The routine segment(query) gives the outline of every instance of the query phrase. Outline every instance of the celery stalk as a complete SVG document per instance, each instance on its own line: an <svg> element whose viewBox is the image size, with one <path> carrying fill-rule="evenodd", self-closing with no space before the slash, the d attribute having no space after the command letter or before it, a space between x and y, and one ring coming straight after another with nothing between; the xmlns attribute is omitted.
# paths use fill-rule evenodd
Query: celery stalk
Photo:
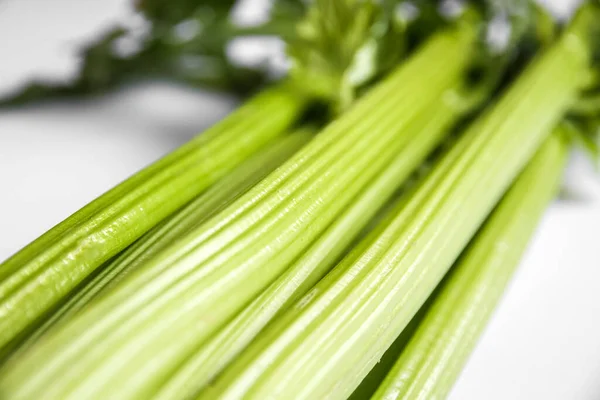
<svg viewBox="0 0 600 400"><path fill-rule="evenodd" d="M482 230L470 245L463 259L456 265L394 366L372 398L380 400L445 398L454 383L500 298L544 210L556 192L562 173L568 148L562 132L558 132L547 141L504 197L500 204L486 222Z"/></svg>
<svg viewBox="0 0 600 400"><path fill-rule="evenodd" d="M109 289L153 256L166 248L188 232L200 225L244 193L286 160L313 137L312 129L305 128L276 140L242 163L203 193L179 211L160 223L130 246L115 259L104 266L100 267L101 271L90 279L74 293L69 296L68 300L53 312L51 316L30 335L21 347L28 347L52 326L62 320L68 319L78 312L97 296Z"/></svg>
<svg viewBox="0 0 600 400"><path fill-rule="evenodd" d="M381 357L373 368L360 383L348 398L348 400L359 400L370 399L377 390L398 359L399 355L406 346L429 308L432 301L436 296L437 288L436 289L403 330Z"/></svg>
<svg viewBox="0 0 600 400"><path fill-rule="evenodd" d="M97 268L133 242L163 219L184 205L235 166L276 137L284 133L285 128L295 122L303 106L304 100L286 88L279 87L258 96L197 138L120 184L80 210L0 265L0 349L5 347L65 296L87 276Z"/></svg>
<svg viewBox="0 0 600 400"><path fill-rule="evenodd" d="M470 64L475 34L473 26L466 25L434 36L401 67L375 88L285 164L239 199L181 241L148 262L93 305L35 345L14 363L9 364L0 378L0 390L14 398L43 396L47 398L144 398L150 396L196 348L274 280L306 249L318 238L356 197L406 146L415 133L406 129L423 108L462 81L466 67ZM444 66L431 61L445 59Z"/></svg>
<svg viewBox="0 0 600 400"><path fill-rule="evenodd" d="M199 226L239 197L280 165L305 144L314 136L311 129L305 128L277 140L252 156L212 186L208 190L170 218L157 226L117 258L106 268L111 273L99 284L90 285L95 291L104 286L112 286L121 280L130 272L138 267L183 236Z"/></svg>
<svg viewBox="0 0 600 400"><path fill-rule="evenodd" d="M229 366L209 389L201 393L200 398L221 399L248 398L342 399L349 396L415 314L445 274L516 176L544 141L575 99L589 68L590 58L588 30L593 21L580 18L558 42L534 61L497 102L478 119L433 171L378 237L368 239L358 252L353 252L291 309L279 318Z"/></svg>

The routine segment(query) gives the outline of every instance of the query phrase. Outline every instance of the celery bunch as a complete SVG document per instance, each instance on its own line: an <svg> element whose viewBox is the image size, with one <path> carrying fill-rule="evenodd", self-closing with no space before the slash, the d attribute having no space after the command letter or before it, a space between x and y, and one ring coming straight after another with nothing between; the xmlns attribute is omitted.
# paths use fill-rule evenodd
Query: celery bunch
<svg viewBox="0 0 600 400"><path fill-rule="evenodd" d="M445 396L498 298L561 174L568 135L598 151L589 134L600 125L594 86L596 6L587 4L558 38L547 16L513 8L470 6L451 21L429 5L419 8L418 23L401 18L395 1L319 0L294 10L307 11L289 40L293 61L289 78L256 96L205 133L105 194L0 265L0 355L12 355L0 368L0 394L12 399L263 398L347 399L361 383L372 386L381 370L368 374L394 342L397 348L408 342L374 398ZM514 23L503 52L496 54L482 43L482 15L491 10ZM140 5L164 30L196 8L193 2L165 10L159 2L145 1ZM318 117L330 120L317 135L309 128L289 133L292 127ZM531 60L520 51L537 49L540 37L547 46ZM417 169L426 176L410 187L405 183ZM497 243L514 243L513 251L503 253ZM467 247L466 256L448 276L448 271ZM550 136L557 124L562 134Z"/></svg>
<svg viewBox="0 0 600 400"><path fill-rule="evenodd" d="M17 382L16 376L29 375L29 359L39 365L39 356L51 361L47 368L37 369L36 378L29 377L27 388L23 387L13 394L27 397L44 394L52 397L107 396L136 397L149 395L197 348L275 279L326 230L370 183L385 171L393 160L405 154L409 157L398 172L405 176L419 163L428 150L410 156L405 152L416 135L424 135L422 141L431 148L436 143L422 127L428 127L436 138L465 110L458 93L464 86L463 78L475 37L471 25L465 25L436 35L398 70L358 102L353 108L330 125L292 158L243 196L171 246L150 259L133 274L42 341L10 368L6 382ZM449 101L430 128L425 121L413 122L424 110L437 101ZM430 63L431 58L440 54L461 55L441 68ZM114 356L117 348L129 355L120 368L116 368ZM389 112L397 108L404 109L403 113ZM419 96L413 96L420 85ZM418 130L407 129L416 124Z"/></svg>
<svg viewBox="0 0 600 400"><path fill-rule="evenodd" d="M382 226L363 242L291 309L276 321L230 365L201 398L263 398L267 396L303 398L344 398L349 395L401 332L441 279L518 173L574 102L589 70L590 61L588 28L592 22L589 15L583 13L559 41L532 63L491 108L483 113L415 191Z"/></svg>

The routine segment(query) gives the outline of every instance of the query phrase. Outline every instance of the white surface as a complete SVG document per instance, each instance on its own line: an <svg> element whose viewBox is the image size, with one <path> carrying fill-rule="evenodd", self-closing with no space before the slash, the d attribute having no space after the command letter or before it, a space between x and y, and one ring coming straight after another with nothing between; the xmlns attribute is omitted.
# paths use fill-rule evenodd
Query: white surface
<svg viewBox="0 0 600 400"><path fill-rule="evenodd" d="M120 93L92 101L75 103L55 103L0 113L0 261L113 185L185 141L204 126L226 113L231 102L224 98L211 98L163 84L154 84L126 90ZM533 243L504 299L454 390L451 398L457 400L502 399L591 400L600 399L600 299L600 256L597 251L600 234L600 198L596 179L576 162L572 168L569 184L583 199L558 201L548 212ZM62 78L74 69L72 56L63 44L107 26L107 19L118 19L128 11L122 1L21 0L0 2L0 90L14 88L32 72L41 69Z"/></svg>

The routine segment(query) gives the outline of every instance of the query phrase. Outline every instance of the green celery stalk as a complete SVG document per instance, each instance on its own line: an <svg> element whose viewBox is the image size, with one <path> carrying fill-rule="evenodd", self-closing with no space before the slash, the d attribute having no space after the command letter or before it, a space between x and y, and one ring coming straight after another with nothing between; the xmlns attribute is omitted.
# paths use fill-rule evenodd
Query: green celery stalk
<svg viewBox="0 0 600 400"><path fill-rule="evenodd" d="M380 400L446 398L499 300L546 207L556 193L565 163L568 146L563 132L559 129L540 150L486 222L482 230L470 245L463 259L456 265L394 366L372 398Z"/></svg>
<svg viewBox="0 0 600 400"><path fill-rule="evenodd" d="M286 160L313 137L314 133L311 128L302 128L292 134L279 138L242 163L199 196L173 215L160 223L130 246L111 262L100 268L102 270L90 279L72 295L45 321L27 339L20 347L28 347L50 328L60 321L68 319L81 310L95 298L108 290L149 259L175 242L181 237L200 225L244 193Z"/></svg>
<svg viewBox="0 0 600 400"><path fill-rule="evenodd" d="M40 341L18 360L7 365L0 378L0 391L16 399L42 396L49 398L145 398L162 386L164 382L188 356L274 280L327 229L360 192L403 150L417 132L405 130L419 112L463 80L477 36L473 26L465 24L434 36L395 72L367 94L285 164L239 199L179 242L154 258L90 307ZM433 61L446 59L443 66Z"/></svg>
<svg viewBox="0 0 600 400"><path fill-rule="evenodd" d="M0 349L8 347L33 323L56 304L94 270L133 242L163 219L184 205L250 155L275 138L285 133L285 129L297 120L306 101L283 85L259 95L198 137L120 184L72 215L0 265Z"/></svg>
<svg viewBox="0 0 600 400"><path fill-rule="evenodd" d="M112 287L131 272L187 234L223 209L234 201L274 170L312 139L314 133L311 128L303 128L287 136L282 137L255 154L245 161L174 215L150 231L114 260L106 269L109 274L103 277L102 281L90 285L90 289L96 292L105 287Z"/></svg>
<svg viewBox="0 0 600 400"><path fill-rule="evenodd" d="M493 107L483 113L447 155L435 167L431 174L379 235L368 239L327 275L292 308L271 324L220 376L199 398L232 399L294 398L299 399L343 399L350 395L423 304L516 176L540 146L576 98L590 66L590 47L588 31L594 20L583 13L560 40L530 65Z"/></svg>
<svg viewBox="0 0 600 400"><path fill-rule="evenodd" d="M348 398L348 400L359 400L370 399L377 390L387 375L394 365L403 349L404 349L419 325L430 306L431 302L436 297L437 287L436 289L403 330L381 357L373 368L360 383Z"/></svg>
<svg viewBox="0 0 600 400"><path fill-rule="evenodd" d="M418 133L406 146L404 150L358 197L312 246L258 297L187 360L166 383L155 398L185 398L196 392L212 379L242 350L246 347L275 315L285 309L314 285L339 259L368 223L392 196L416 165L420 164L433 147L438 144L447 132L451 123L456 120L463 110L452 103L440 98L427 107L407 130Z"/></svg>

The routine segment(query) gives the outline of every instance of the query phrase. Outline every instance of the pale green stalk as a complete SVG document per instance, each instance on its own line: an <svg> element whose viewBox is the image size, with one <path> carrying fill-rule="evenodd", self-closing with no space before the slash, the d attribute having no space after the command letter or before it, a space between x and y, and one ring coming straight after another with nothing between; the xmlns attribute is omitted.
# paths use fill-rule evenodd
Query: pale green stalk
<svg viewBox="0 0 600 400"><path fill-rule="evenodd" d="M417 329L386 378L372 398L377 400L446 398L504 291L546 207L556 193L564 167L568 147L564 133L559 129L539 151L505 196L469 247L461 261L454 267Z"/></svg>
<svg viewBox="0 0 600 400"><path fill-rule="evenodd" d="M348 400L362 400L369 399L377 390L387 375L394 365L402 351L414 333L424 315L428 309L431 302L435 296L437 291L437 287L431 296L407 325L401 333L384 353L381 358L373 368L360 383L348 398Z"/></svg>

